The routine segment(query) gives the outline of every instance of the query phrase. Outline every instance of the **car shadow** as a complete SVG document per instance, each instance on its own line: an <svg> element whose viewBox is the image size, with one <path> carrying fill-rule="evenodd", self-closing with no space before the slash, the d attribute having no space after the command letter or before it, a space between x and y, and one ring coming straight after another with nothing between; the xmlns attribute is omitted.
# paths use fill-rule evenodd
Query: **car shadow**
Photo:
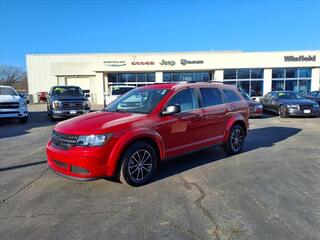
<svg viewBox="0 0 320 240"><path fill-rule="evenodd" d="M217 161L222 160L227 158L228 156L221 147L215 147L210 149L209 149L190 154L182 157L179 157L164 163L160 166L159 170L152 182L158 181L171 176L184 172L203 165L210 164ZM249 130L244 147L243 152L249 152L256 149L270 147L274 146L275 144L284 140L300 132L302 129L297 128L283 127L267 127L265 128L261 128Z"/></svg>
<svg viewBox="0 0 320 240"><path fill-rule="evenodd" d="M18 136L28 134L30 129L41 127L53 125L56 123L52 122L51 122L47 115L47 111L35 111L33 112L29 112L29 118L28 122L24 124L20 124L18 119L0 119L0 139L2 138L6 138Z"/></svg>

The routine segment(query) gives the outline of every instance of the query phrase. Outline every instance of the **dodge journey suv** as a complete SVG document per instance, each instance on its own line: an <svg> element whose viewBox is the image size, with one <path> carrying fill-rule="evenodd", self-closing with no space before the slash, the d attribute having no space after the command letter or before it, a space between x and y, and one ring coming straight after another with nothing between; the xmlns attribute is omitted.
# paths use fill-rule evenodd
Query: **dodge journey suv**
<svg viewBox="0 0 320 240"><path fill-rule="evenodd" d="M191 83L177 84L172 83L168 84L158 84L137 88L128 92L117 99L102 111L88 114L64 121L56 125L52 133L52 137L47 146L48 166L59 174L76 179L94 179L99 177L116 176L124 183L134 186L142 185L150 181L156 171L159 164L166 160L205 148L220 145L230 154L237 154L242 150L248 127L248 105L240 93L234 86L206 83Z"/></svg>

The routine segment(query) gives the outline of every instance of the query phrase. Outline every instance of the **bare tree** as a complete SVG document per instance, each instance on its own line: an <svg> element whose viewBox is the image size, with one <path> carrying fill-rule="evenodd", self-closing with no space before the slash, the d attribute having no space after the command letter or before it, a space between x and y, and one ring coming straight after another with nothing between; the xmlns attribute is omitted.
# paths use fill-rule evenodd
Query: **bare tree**
<svg viewBox="0 0 320 240"><path fill-rule="evenodd" d="M26 75L25 71L21 68L16 66L6 65L0 65L0 80L1 84L7 85L9 86L13 86L16 82L24 79Z"/></svg>

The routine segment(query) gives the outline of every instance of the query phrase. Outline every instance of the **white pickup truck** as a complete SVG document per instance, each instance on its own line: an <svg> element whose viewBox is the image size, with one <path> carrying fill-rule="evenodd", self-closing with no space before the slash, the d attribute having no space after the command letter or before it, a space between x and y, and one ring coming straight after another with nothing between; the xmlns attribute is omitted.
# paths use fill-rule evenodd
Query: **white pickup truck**
<svg viewBox="0 0 320 240"><path fill-rule="evenodd" d="M28 120L28 110L26 100L22 97L20 97L18 93L12 87L8 86L0 86L0 119L3 118L15 118L19 119L20 123L26 123Z"/></svg>
<svg viewBox="0 0 320 240"><path fill-rule="evenodd" d="M135 86L118 85L114 85L109 87L109 91L108 92L104 94L104 101L106 107L108 105L120 96L131 90L135 88Z"/></svg>

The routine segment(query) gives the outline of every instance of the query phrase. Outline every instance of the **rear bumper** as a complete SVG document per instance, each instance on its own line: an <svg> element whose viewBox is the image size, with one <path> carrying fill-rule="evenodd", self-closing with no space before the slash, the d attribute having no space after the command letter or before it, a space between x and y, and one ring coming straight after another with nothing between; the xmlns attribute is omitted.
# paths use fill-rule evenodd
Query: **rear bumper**
<svg viewBox="0 0 320 240"><path fill-rule="evenodd" d="M261 107L260 109L256 109L249 112L249 116L252 117L261 117L263 114L263 110Z"/></svg>
<svg viewBox="0 0 320 240"><path fill-rule="evenodd" d="M74 147L68 150L65 150L54 147L50 141L47 146L47 162L49 167L54 171L59 174L69 178L79 180L92 180L97 178L109 176L107 169L108 156L108 152L105 147L96 147L88 149L89 148Z"/></svg>

